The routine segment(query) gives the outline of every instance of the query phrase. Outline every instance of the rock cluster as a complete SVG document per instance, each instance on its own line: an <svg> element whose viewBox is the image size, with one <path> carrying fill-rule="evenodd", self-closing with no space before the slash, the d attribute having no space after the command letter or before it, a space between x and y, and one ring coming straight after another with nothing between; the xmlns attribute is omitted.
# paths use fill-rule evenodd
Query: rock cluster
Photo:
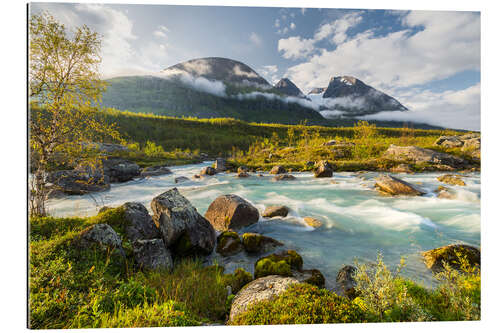
<svg viewBox="0 0 500 333"><path fill-rule="evenodd" d="M433 151L435 150L421 148L416 146L410 146L404 147L391 144L384 154L384 157L393 160L403 162L409 162L417 164L428 164L433 165L436 169L447 170L453 170L459 168L465 168L470 167L470 163L461 158L449 154Z"/></svg>

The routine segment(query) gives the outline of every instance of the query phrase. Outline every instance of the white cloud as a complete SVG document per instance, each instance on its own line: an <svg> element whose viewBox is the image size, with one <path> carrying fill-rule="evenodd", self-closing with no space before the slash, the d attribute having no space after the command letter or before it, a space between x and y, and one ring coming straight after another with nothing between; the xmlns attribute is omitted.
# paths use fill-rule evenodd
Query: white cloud
<svg viewBox="0 0 500 333"><path fill-rule="evenodd" d="M273 85L279 80L278 71L278 67L275 65L267 65L259 68L259 74L262 76Z"/></svg>
<svg viewBox="0 0 500 333"><path fill-rule="evenodd" d="M333 34L333 40L339 42L336 49L332 51L325 49L311 49L310 43L305 43L307 52L285 52L283 56L290 59L292 55L310 56L307 61L287 69L287 75L303 90L318 86L326 86L333 74L346 74L355 76L382 90L386 90L394 86L407 87L445 78L466 70L480 70L480 16L469 12L440 12L414 11L402 16L402 22L408 28L381 36L375 36L373 31L368 30L350 38L345 37L345 25L341 24L336 32L331 26L323 26L315 33L315 39L324 38ZM297 45L289 43L292 48L297 49ZM356 22L356 18L351 18L351 22ZM412 28L420 28L416 33ZM343 71L335 73L339 68Z"/></svg>
<svg viewBox="0 0 500 333"><path fill-rule="evenodd" d="M372 120L390 120L416 122L427 123L433 125L449 128L472 130L480 130L480 85L479 83L463 90L453 91L446 91L441 93L437 93L427 90L423 91L416 89L409 92L400 101L412 110L403 112L395 111L388 111L362 117L363 119Z"/></svg>
<svg viewBox="0 0 500 333"><path fill-rule="evenodd" d="M298 59L307 57L314 49L314 40L310 39L303 39L297 36L293 36L295 37L291 37L284 39L280 39L278 42L278 51L283 53L283 57L289 59Z"/></svg>
<svg viewBox="0 0 500 333"><path fill-rule="evenodd" d="M257 33L253 32L252 31L249 38L251 42L257 46L260 46L262 44L262 40L260 36Z"/></svg>
<svg viewBox="0 0 500 333"><path fill-rule="evenodd" d="M162 25L158 26L158 29L153 32L153 35L159 38L167 38L167 34L169 31L170 30L166 27Z"/></svg>
<svg viewBox="0 0 500 333"><path fill-rule="evenodd" d="M321 26L315 34L313 38L317 41L322 40L332 35L333 35L331 41L337 44L343 43L347 38L346 32L351 28L359 24L362 20L362 12L355 12L353 13L347 14L340 18L330 23L325 24Z"/></svg>

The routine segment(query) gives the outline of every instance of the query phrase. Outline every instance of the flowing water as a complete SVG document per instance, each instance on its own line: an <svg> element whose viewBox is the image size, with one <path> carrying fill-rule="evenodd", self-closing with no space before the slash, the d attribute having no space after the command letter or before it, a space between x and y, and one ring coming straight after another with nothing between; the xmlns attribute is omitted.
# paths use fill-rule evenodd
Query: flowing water
<svg viewBox="0 0 500 333"><path fill-rule="evenodd" d="M334 174L333 178L314 178L312 173L293 173L297 180L274 182L268 173L262 177L236 178L234 173L224 174L194 180L192 176L213 162L206 162L201 164L172 167L173 174L131 181L126 183L112 185L110 191L84 196L69 196L62 199L54 199L49 202L50 213L56 216L76 216L95 215L99 206L117 206L128 201L140 202L150 209L151 198L175 186L203 215L214 198L224 194L237 194L254 204L261 212L269 205L286 205L292 210L286 218L260 219L258 223L243 230L261 233L281 241L289 248L297 250L304 258L304 268L319 268L325 276L328 287L332 287L338 271L343 265L376 260L378 252L382 254L385 263L394 268L404 255L407 259L407 265L402 274L428 285L433 285L432 274L427 270L418 252L456 242L480 246L480 173L463 174L466 187L445 185L457 191L457 197L451 200L437 198L433 191L441 184L435 178L444 173L424 173L411 175L401 174L396 176L423 189L428 193L421 197L386 197L373 190L374 178L379 174L374 172L360 173L343 172ZM319 228L315 229L306 225L301 218L307 216L317 217L325 224ZM227 265L230 271L239 265L251 271L253 266L240 258L240 262L233 260ZM185 176L193 180L174 184L174 177Z"/></svg>

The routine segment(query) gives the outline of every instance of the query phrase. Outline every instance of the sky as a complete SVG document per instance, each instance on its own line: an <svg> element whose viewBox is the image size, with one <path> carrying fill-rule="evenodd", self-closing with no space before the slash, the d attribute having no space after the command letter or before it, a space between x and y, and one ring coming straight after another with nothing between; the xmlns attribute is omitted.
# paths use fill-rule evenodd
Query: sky
<svg viewBox="0 0 500 333"><path fill-rule="evenodd" d="M33 3L30 8L31 14L46 10L69 28L85 24L103 36L101 70L103 77L156 73L168 67L193 58L216 56L234 59L249 65L272 84L287 76L306 94L314 87L326 87L332 76L350 75L392 96L409 108L411 112L383 112L365 118L375 119L425 122L439 126L472 130L480 130L480 12L412 11L341 9L192 6L42 3Z"/></svg>

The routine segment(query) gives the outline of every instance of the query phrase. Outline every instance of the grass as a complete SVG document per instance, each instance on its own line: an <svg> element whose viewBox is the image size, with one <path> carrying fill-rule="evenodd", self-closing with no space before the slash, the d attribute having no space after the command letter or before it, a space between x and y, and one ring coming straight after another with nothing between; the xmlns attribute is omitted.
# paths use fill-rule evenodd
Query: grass
<svg viewBox="0 0 500 333"><path fill-rule="evenodd" d="M239 268L233 274L223 274L223 268L216 265L206 267L196 258L177 260L172 271L139 271L135 267L130 250L124 259L113 249L103 250L97 247L84 248L77 246L74 240L82 230L96 223L106 223L114 226L115 230L125 239L119 219L120 210L109 210L89 218L34 218L30 219L29 268L29 324L31 328L145 327L158 326L190 326L208 323L223 323L227 320L234 294L252 280L251 274ZM309 284L298 284L277 298L254 305L229 324L296 324L350 322L370 322L480 320L481 282L479 267L470 267L464 256L459 257L461 269L457 271L446 264L443 271L435 275L439 286L429 289L399 275L404 263L394 271L385 266L381 258L372 265L358 265L356 277L356 297L352 300L339 296L332 292ZM231 286L232 294L228 295L227 286ZM293 258L296 267L299 263L298 258Z"/></svg>
<svg viewBox="0 0 500 333"><path fill-rule="evenodd" d="M276 165L282 165L286 170L290 169L294 171L310 171L314 169L314 162L321 160L328 160L332 164L336 171L387 171L401 163L385 158L383 154L391 144L402 146L412 145L448 153L468 160L474 165L480 166L466 152L462 152L459 148L446 148L433 146L434 142L442 135L451 135L459 133L451 131L423 130L406 128L398 129L379 128L365 121L360 121L354 127L323 131L323 129L318 127L299 126L289 127L286 138L275 133L269 138L264 138L255 142L246 150L234 150L231 162L237 166L244 165L252 169L267 171ZM416 172L433 166L414 164L410 165ZM337 144L333 146L327 146L323 144L331 140L335 140Z"/></svg>
<svg viewBox="0 0 500 333"><path fill-rule="evenodd" d="M34 218L30 219L29 272L29 323L31 328L131 327L197 325L207 322L223 321L227 313L227 295L221 269L203 267L199 261L191 260L177 262L172 272L157 271L143 272L134 269L133 260L129 255L124 259L116 254L114 250L103 251L96 248L83 249L73 244L73 239L85 228L96 223L113 223L113 217L103 213L91 218Z"/></svg>

